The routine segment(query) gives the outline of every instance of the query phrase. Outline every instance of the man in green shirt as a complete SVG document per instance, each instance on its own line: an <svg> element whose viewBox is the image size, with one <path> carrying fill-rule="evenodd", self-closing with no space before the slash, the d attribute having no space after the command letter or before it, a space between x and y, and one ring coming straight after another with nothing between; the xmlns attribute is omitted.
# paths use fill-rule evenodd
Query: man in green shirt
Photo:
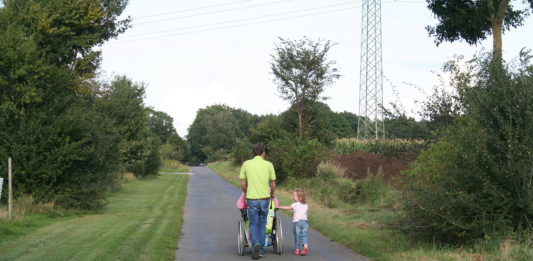
<svg viewBox="0 0 533 261"><path fill-rule="evenodd" d="M241 180L241 186L243 191L246 195L246 201L248 208L248 216L250 223L250 227L253 249L252 259L255 260L263 256L265 246L266 234L265 229L270 198L273 197L276 186L276 178L274 168L271 162L264 160L265 154L265 147L261 144L256 144L253 148L253 159L245 161L242 165L239 177Z"/></svg>

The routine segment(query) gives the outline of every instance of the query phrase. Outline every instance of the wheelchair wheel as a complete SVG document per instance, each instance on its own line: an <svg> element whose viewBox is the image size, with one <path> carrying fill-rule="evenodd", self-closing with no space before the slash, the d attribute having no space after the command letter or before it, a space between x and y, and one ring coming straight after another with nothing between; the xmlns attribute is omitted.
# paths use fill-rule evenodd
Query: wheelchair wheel
<svg viewBox="0 0 533 261"><path fill-rule="evenodd" d="M281 255L283 251L283 233L282 228L281 221L279 217L276 217L275 232L275 250L278 255Z"/></svg>
<svg viewBox="0 0 533 261"><path fill-rule="evenodd" d="M239 255L242 256L244 255L245 245L245 225L244 221L241 216L241 218L239 218L238 226L239 224L238 231L237 250Z"/></svg>

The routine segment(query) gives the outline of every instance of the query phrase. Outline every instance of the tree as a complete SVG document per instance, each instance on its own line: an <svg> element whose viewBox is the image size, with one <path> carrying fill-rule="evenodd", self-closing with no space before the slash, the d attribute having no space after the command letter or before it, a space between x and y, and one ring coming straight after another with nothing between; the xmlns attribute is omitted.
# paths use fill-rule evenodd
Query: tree
<svg viewBox="0 0 533 261"><path fill-rule="evenodd" d="M354 113L348 112L349 111L344 111L340 113L338 113L338 114L343 117L350 126L352 130L352 131L350 136L347 137L355 137L357 132L358 125L358 121L359 117Z"/></svg>
<svg viewBox="0 0 533 261"><path fill-rule="evenodd" d="M334 67L336 61L328 61L327 55L332 45L329 41L324 42L320 39L315 42L305 37L296 41L286 40L280 37L280 43L275 45L275 54L271 56L272 59L271 64L272 74L275 76L274 81L277 85L280 95L284 100L288 100L295 106L298 116L298 134L301 139L305 135L303 117L305 107L310 103L327 99L321 95L325 87L332 84L334 80L339 78L338 69Z"/></svg>
<svg viewBox="0 0 533 261"><path fill-rule="evenodd" d="M149 115L150 122L149 123L151 131L159 137L162 143L166 143L169 136L176 132L173 126L173 118L165 112L152 110Z"/></svg>
<svg viewBox="0 0 533 261"><path fill-rule="evenodd" d="M250 139L251 143L261 143L265 145L268 150L269 146L269 142L276 139L280 139L286 137L290 135L287 129L286 131L284 120L282 116L274 115L271 114L264 116L262 120L251 130Z"/></svg>
<svg viewBox="0 0 533 261"><path fill-rule="evenodd" d="M471 45L485 39L491 32L493 36L493 61L502 61L502 33L512 27L515 28L522 25L524 18L528 16L528 9L518 10L513 7L510 0L427 0L428 7L434 14L438 18L439 22L436 26L426 26L430 36L435 36L437 45L445 41L453 42L457 40L462 39ZM533 9L533 0L527 0L530 4Z"/></svg>
<svg viewBox="0 0 533 261"><path fill-rule="evenodd" d="M349 137L354 135L352 130L349 124L343 116L332 111L326 103L319 102L308 103L303 112L304 114L303 120L306 124L303 125L307 128L307 138L315 139L329 146L336 138ZM291 108L281 114L286 129L292 130L296 128L298 120L298 116L295 109ZM293 105L294 107L298 105Z"/></svg>
<svg viewBox="0 0 533 261"><path fill-rule="evenodd" d="M150 110L144 105L145 85L141 83L135 83L124 76L117 76L103 93L99 106L101 111L113 120L115 129L119 140L119 148L122 165L128 170L133 172L137 175L156 174L158 170L154 167L148 168L149 166L156 165L151 163L152 160L156 160L159 156L155 156L159 148L160 142L158 137L150 130L149 121L149 114Z"/></svg>
<svg viewBox="0 0 533 261"><path fill-rule="evenodd" d="M191 145L191 151L192 161L204 161L213 153L221 149L228 151L231 151L235 143L239 130L238 121L231 112L233 109L224 105L213 105L202 109L198 110L197 114L193 123L189 126L187 138L188 141Z"/></svg>
<svg viewBox="0 0 533 261"><path fill-rule="evenodd" d="M126 5L127 0L61 0L55 1L33 0L3 0L0 9L0 93L0 158L12 157L22 163L14 171L16 195L29 194L38 202L54 201L58 206L81 208L97 208L105 205L105 193L117 182L114 175L120 166L117 137L113 120L99 109L99 84L93 79L100 64L100 52L95 48L127 29L129 19L118 20Z"/></svg>
<svg viewBox="0 0 533 261"><path fill-rule="evenodd" d="M0 10L0 48L0 70L2 74L0 78L0 94L2 98L2 106L26 115L34 111L37 107L58 97L75 94L89 94L93 91L90 79L94 77L101 60L101 53L93 48L117 36L128 28L130 19L117 20L126 6L127 0L89 0L27 1L3 0L3 6Z"/></svg>
<svg viewBox="0 0 533 261"><path fill-rule="evenodd" d="M188 149L186 141L185 141L175 132L168 137L167 142L161 149L161 155L163 159L170 159L177 160L183 162L185 161L188 155Z"/></svg>

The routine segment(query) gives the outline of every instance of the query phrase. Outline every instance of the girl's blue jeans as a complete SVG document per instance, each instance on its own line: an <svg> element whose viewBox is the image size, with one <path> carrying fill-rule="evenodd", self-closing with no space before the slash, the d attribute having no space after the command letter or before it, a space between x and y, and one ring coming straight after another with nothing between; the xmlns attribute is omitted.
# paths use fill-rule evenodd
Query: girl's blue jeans
<svg viewBox="0 0 533 261"><path fill-rule="evenodd" d="M298 221L293 223L293 232L295 240L295 248L298 249L304 244L308 244L308 238L307 233L309 226L306 220L300 220Z"/></svg>

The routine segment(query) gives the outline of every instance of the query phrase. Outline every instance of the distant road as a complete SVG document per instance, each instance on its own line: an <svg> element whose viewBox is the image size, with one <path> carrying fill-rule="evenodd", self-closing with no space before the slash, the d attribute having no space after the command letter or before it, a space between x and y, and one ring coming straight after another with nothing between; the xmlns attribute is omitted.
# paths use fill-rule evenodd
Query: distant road
<svg viewBox="0 0 533 261"><path fill-rule="evenodd" d="M236 207L236 201L240 195L240 191L235 187L215 174L208 167L191 167L192 174L188 186L188 195L184 207L184 222L176 256L176 260L184 261L203 260L251 260L251 250L247 248L245 256L238 256L237 251L237 238L238 220L240 213ZM306 257L292 255L294 248L294 238L292 232L292 226L290 218L281 213L284 240L283 255L277 255L271 246L265 250L265 258L259 259L264 261L289 260L309 261L314 260L342 260L356 261L368 259L354 253L349 249L335 242L313 230L309 230L309 241L310 251Z"/></svg>

